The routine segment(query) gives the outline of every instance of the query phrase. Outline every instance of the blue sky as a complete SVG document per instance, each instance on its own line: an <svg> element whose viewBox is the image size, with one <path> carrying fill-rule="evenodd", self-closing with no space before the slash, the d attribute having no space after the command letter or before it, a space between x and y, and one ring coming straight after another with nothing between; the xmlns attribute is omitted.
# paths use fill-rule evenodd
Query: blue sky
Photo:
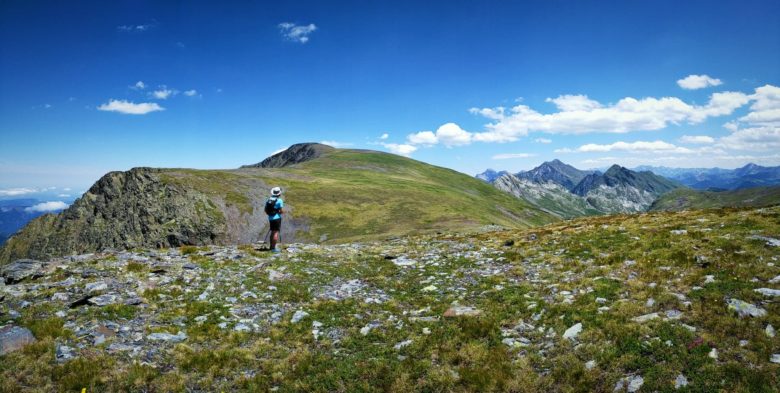
<svg viewBox="0 0 780 393"><path fill-rule="evenodd" d="M737 167L749 162L780 166L780 1L651 1L546 1L351 2L259 1L243 2L157 1L68 2L4 1L0 12L0 191L70 188L77 195L106 172L140 166L212 168L233 168L260 160L283 147L302 141L328 141L339 146L391 151L474 175L488 167L518 171L556 157L581 168L644 164L684 167Z"/></svg>

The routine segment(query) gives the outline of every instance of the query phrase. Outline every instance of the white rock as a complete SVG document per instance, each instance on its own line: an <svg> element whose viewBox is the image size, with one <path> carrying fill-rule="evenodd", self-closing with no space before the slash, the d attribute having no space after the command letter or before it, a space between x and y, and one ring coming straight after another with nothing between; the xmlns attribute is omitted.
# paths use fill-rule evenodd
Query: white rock
<svg viewBox="0 0 780 393"><path fill-rule="evenodd" d="M670 233L676 235L682 235L687 234L687 230L681 229L683 230L671 230Z"/></svg>
<svg viewBox="0 0 780 393"><path fill-rule="evenodd" d="M564 339L575 340L577 336L582 330L583 328L582 323L577 323L569 328L564 332L563 337Z"/></svg>
<svg viewBox="0 0 780 393"><path fill-rule="evenodd" d="M656 301L652 298L648 298L645 304L645 307L650 308L654 306L655 302Z"/></svg>
<svg viewBox="0 0 780 393"><path fill-rule="evenodd" d="M718 353L717 348L711 348L713 349L709 352L708 356L713 359L716 360L718 359Z"/></svg>
<svg viewBox="0 0 780 393"><path fill-rule="evenodd" d="M183 341L187 339L187 335L183 332L180 331L175 335L167 333L152 333L147 336L147 339L155 341L161 341L174 342L174 343Z"/></svg>
<svg viewBox="0 0 780 393"><path fill-rule="evenodd" d="M715 281L714 275L706 275L705 277L704 284L712 283L716 282Z"/></svg>
<svg viewBox="0 0 780 393"><path fill-rule="evenodd" d="M614 390L616 392L622 391L624 389L630 393L634 393L640 389L644 382L643 377L639 376L635 376L631 377L625 377L619 380L616 384Z"/></svg>
<svg viewBox="0 0 780 393"><path fill-rule="evenodd" d="M679 374L676 378L674 387L676 388L674 389L679 389L688 385L688 381L686 377L682 374Z"/></svg>
<svg viewBox="0 0 780 393"><path fill-rule="evenodd" d="M765 296L773 296L775 297L780 296L780 290L776 289L764 288L760 288L753 290L756 292L760 293Z"/></svg>
<svg viewBox="0 0 780 393"><path fill-rule="evenodd" d="M363 327L360 330L361 335L366 336L370 331L372 327L370 326L372 325L367 325Z"/></svg>
<svg viewBox="0 0 780 393"><path fill-rule="evenodd" d="M780 275L777 276L769 280L768 282L773 284L776 283L780 283Z"/></svg>
<svg viewBox="0 0 780 393"><path fill-rule="evenodd" d="M437 290L438 288L434 285L430 285L425 287L421 290L424 292L432 292Z"/></svg>
<svg viewBox="0 0 780 393"><path fill-rule="evenodd" d="M773 354L770 359L770 362L780 364L780 354Z"/></svg>
<svg viewBox="0 0 780 393"><path fill-rule="evenodd" d="M394 347L395 350L399 350L411 344L413 342L410 338L410 340L407 340L397 343Z"/></svg>
<svg viewBox="0 0 780 393"><path fill-rule="evenodd" d="M655 319L659 318L659 314L656 312L648 314L647 314L633 318L631 320L637 323L642 323Z"/></svg>
<svg viewBox="0 0 780 393"><path fill-rule="evenodd" d="M108 285L104 282L94 282L86 284L85 289L86 292L91 295L99 293L108 289Z"/></svg>
<svg viewBox="0 0 780 393"><path fill-rule="evenodd" d="M776 333L775 328L770 324L768 325L767 325L765 329L765 333L768 337L773 338L775 337Z"/></svg>
<svg viewBox="0 0 780 393"><path fill-rule="evenodd" d="M586 361L585 366L584 364L586 370L590 370L594 368L595 368L596 364L597 364L595 360L591 360L587 362Z"/></svg>
<svg viewBox="0 0 780 393"><path fill-rule="evenodd" d="M431 334L431 330L428 328L426 327L422 329L422 333L425 335L429 335Z"/></svg>
<svg viewBox="0 0 780 393"><path fill-rule="evenodd" d="M757 317L762 317L766 316L767 312L765 309L755 306L751 304L738 299L728 299L727 303L729 309L737 312L740 317L748 316Z"/></svg>
<svg viewBox="0 0 780 393"><path fill-rule="evenodd" d="M291 319L291 323L297 323L299 322L310 314L302 310L297 310L293 315Z"/></svg>

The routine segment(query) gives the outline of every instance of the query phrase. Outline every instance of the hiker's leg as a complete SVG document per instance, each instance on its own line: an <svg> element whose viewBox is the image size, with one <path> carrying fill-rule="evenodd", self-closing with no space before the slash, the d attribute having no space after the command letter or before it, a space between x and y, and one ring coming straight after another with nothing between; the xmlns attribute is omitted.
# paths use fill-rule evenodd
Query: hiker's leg
<svg viewBox="0 0 780 393"><path fill-rule="evenodd" d="M275 249L278 241L278 231L272 231L271 234L270 245L270 249Z"/></svg>

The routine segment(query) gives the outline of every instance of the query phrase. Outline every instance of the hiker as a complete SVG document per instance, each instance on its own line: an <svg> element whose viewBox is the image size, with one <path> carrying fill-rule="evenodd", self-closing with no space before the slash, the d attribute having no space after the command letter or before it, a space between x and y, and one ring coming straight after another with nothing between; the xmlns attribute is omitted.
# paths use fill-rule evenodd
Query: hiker
<svg viewBox="0 0 780 393"><path fill-rule="evenodd" d="M271 191L271 195L266 202L265 207L265 212L268 216L270 228L270 248L273 253L279 253L280 251L276 247L279 240L279 234L281 230L281 225L284 203L281 197L282 191L280 187L274 187Z"/></svg>

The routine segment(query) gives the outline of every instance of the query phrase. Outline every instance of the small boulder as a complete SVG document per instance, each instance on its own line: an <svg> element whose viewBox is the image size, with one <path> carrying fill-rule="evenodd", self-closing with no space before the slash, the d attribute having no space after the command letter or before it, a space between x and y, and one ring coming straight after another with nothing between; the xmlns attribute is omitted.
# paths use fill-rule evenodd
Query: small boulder
<svg viewBox="0 0 780 393"><path fill-rule="evenodd" d="M563 337L564 339L575 340L579 333L582 331L583 327L582 323L577 323L569 328L564 332Z"/></svg>
<svg viewBox="0 0 780 393"><path fill-rule="evenodd" d="M465 316L469 317L473 317L481 315L482 311L474 307L468 306L461 306L457 305L453 306L446 310L443 316L448 318L455 317Z"/></svg>
<svg viewBox="0 0 780 393"><path fill-rule="evenodd" d="M30 259L19 259L3 267L0 271L0 276L4 277L5 284L14 284L28 278L36 278L42 276L42 270L44 263L42 262Z"/></svg>
<svg viewBox="0 0 780 393"><path fill-rule="evenodd" d="M728 299L727 303L730 310L737 312L740 317L744 317L748 316L755 317L762 317L766 316L767 312L765 309L758 307L754 305L738 299Z"/></svg>
<svg viewBox="0 0 780 393"><path fill-rule="evenodd" d="M35 342L36 340L31 331L25 328L17 326L10 325L0 328L0 356L20 349L26 345Z"/></svg>

